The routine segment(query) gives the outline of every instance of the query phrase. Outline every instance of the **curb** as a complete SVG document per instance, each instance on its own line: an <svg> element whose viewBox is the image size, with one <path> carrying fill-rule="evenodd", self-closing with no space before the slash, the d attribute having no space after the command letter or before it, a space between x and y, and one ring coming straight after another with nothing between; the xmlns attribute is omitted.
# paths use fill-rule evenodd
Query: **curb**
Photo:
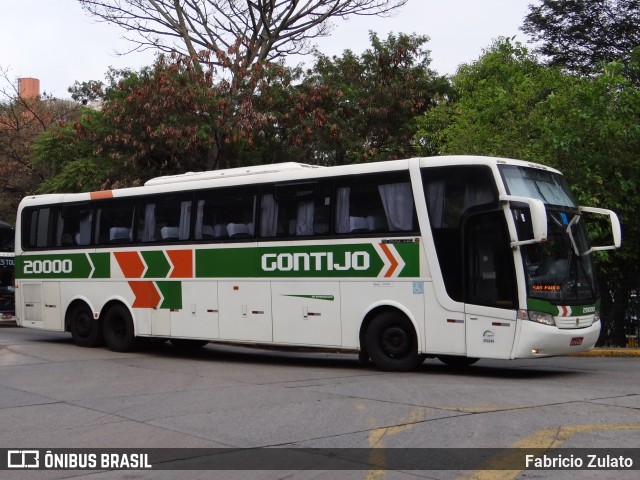
<svg viewBox="0 0 640 480"><path fill-rule="evenodd" d="M595 348L588 351L571 354L568 356L598 357L640 357L640 348Z"/></svg>

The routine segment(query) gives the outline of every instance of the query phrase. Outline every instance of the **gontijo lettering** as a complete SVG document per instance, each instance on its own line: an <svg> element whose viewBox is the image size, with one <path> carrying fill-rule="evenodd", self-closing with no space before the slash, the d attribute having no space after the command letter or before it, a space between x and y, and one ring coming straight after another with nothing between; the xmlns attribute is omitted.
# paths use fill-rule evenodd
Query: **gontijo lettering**
<svg viewBox="0 0 640 480"><path fill-rule="evenodd" d="M368 270L370 266L370 257L368 252L364 251L357 251L355 252L344 252L344 255L334 256L334 252L317 252L307 253L303 252L295 253L267 253L262 255L261 260L261 267L264 272L281 271L329 271L333 270L344 271L350 270L363 271Z"/></svg>

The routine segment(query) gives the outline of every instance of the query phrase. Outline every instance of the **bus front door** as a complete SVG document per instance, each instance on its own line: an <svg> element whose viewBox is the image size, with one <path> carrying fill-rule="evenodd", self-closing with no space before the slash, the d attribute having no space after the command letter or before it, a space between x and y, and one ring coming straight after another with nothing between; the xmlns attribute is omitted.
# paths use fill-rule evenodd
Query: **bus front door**
<svg viewBox="0 0 640 480"><path fill-rule="evenodd" d="M517 293L513 260L506 223L503 210L477 214L469 217L465 223L465 313L466 335L466 353L468 357L489 358L509 358L511 353L515 336L517 315L516 306Z"/></svg>

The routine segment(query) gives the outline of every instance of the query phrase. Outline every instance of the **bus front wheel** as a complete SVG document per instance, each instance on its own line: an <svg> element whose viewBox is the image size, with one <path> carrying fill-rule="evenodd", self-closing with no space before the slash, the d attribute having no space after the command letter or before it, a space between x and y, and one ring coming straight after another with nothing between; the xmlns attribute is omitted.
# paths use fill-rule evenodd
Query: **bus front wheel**
<svg viewBox="0 0 640 480"><path fill-rule="evenodd" d="M371 322L365 334L365 343L367 351L374 365L382 370L389 371L409 371L417 368L424 359L418 352L417 337L412 323L406 316L399 312L391 311L385 311L377 315Z"/></svg>
<svg viewBox="0 0 640 480"><path fill-rule="evenodd" d="M77 345L83 347L95 347L102 343L103 338L101 326L99 321L93 318L93 314L86 304L76 304L69 313L69 325L73 341Z"/></svg>
<svg viewBox="0 0 640 480"><path fill-rule="evenodd" d="M103 333L105 342L111 350L119 352L124 352L132 350L136 344L136 340L133 322L130 312L124 305L118 304L109 308L105 315L103 325Z"/></svg>

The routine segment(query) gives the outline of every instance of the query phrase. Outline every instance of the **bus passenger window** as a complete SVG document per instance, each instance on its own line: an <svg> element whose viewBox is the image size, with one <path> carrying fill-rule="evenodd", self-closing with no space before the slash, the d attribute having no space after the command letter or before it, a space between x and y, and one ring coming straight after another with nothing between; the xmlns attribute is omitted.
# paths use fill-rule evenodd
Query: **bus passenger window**
<svg viewBox="0 0 640 480"><path fill-rule="evenodd" d="M190 238L191 218L191 199L184 196L174 195L159 197L152 197L143 203L140 214L136 233L138 241L147 242L163 242L187 240Z"/></svg>
<svg viewBox="0 0 640 480"><path fill-rule="evenodd" d="M88 203L63 205L59 212L57 223L56 245L65 247L74 246L86 246L91 243L92 209Z"/></svg>
<svg viewBox="0 0 640 480"><path fill-rule="evenodd" d="M256 191L256 187L231 187L197 192L196 201L195 232L195 240L202 241L223 241L248 239L254 237L254 223Z"/></svg>
<svg viewBox="0 0 640 480"><path fill-rule="evenodd" d="M305 182L292 184L280 184L264 188L264 192L261 196L260 234L261 238L286 237L299 237L319 235L325 235L329 233L330 207L330 192L331 186L329 182Z"/></svg>
<svg viewBox="0 0 640 480"><path fill-rule="evenodd" d="M22 245L24 249L37 248L44 248L54 246L53 236L56 216L55 209L50 207L39 207L31 209L24 209L22 216Z"/></svg>
<svg viewBox="0 0 640 480"><path fill-rule="evenodd" d="M365 177L348 178L339 182L336 192L335 231L340 234L362 234L411 232L415 230L417 225L413 196L407 172L400 174L373 175Z"/></svg>
<svg viewBox="0 0 640 480"><path fill-rule="evenodd" d="M96 207L96 220L95 243L99 245L124 244L132 243L132 232L134 208L132 201L122 200L113 200L102 202Z"/></svg>

